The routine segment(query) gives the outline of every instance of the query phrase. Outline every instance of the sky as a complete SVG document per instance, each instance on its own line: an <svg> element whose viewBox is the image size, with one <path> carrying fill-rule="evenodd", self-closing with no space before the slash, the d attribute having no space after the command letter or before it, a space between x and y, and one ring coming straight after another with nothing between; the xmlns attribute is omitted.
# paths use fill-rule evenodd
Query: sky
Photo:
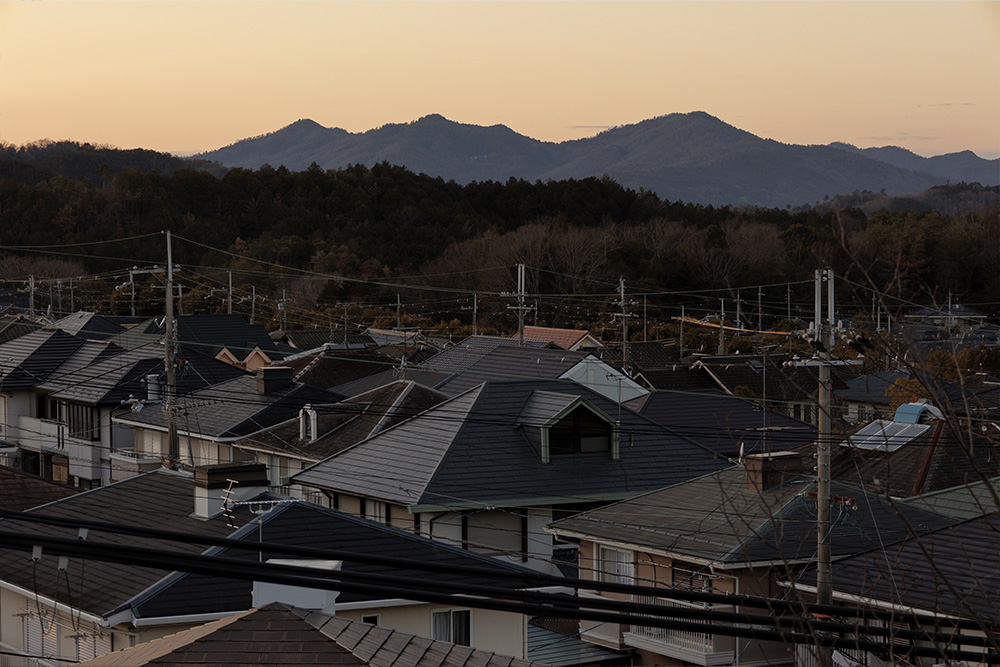
<svg viewBox="0 0 1000 667"><path fill-rule="evenodd" d="M400 2L177 0L113 2L0 0L0 141L16 144L62 139L183 154L211 150L309 118L325 126L359 132L436 113L458 122L482 125L502 124L529 137L555 142L595 135L599 130L677 112L704 111L748 132L785 143L818 144L841 140L861 147L897 145L927 156L969 149L987 158L1000 157L1000 1L709 1L613 0Z"/></svg>

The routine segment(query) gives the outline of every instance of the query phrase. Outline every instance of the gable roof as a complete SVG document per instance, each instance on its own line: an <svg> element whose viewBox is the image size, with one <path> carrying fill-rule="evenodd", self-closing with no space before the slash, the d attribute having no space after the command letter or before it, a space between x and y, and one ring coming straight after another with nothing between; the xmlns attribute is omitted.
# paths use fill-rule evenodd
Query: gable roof
<svg viewBox="0 0 1000 667"><path fill-rule="evenodd" d="M44 383L39 388L50 392L52 398L93 405L119 405L131 395L140 399L147 398L146 376L152 374L163 377L164 373L163 347L158 344L148 344L130 350L122 351L112 345L117 354L105 354L89 363L76 365L65 364ZM246 375L244 371L225 363L188 350L184 355L182 369L177 375L177 395L183 395L208 386ZM99 343L87 342L93 346ZM108 346L107 342L98 344Z"/></svg>
<svg viewBox="0 0 1000 667"><path fill-rule="evenodd" d="M393 383L345 400L338 404L312 407L317 413L319 437L311 441L303 441L299 436L300 429L298 417L245 437L239 443L245 445L270 448L279 451L292 451L318 460L339 452L434 406L447 399L445 395L410 381L398 381Z"/></svg>
<svg viewBox="0 0 1000 667"><path fill-rule="evenodd" d="M216 357L224 348L241 360L258 348L273 361L283 359L286 355L275 343L262 325L246 323L241 314L223 315L183 315L176 318L177 327L176 336L179 345L193 349L207 356ZM125 348L161 340L165 333L165 327L162 319L152 318L111 339Z"/></svg>
<svg viewBox="0 0 1000 667"><path fill-rule="evenodd" d="M298 483L402 504L414 511L536 504L562 504L618 499L711 472L730 463L692 440L675 434L587 388L571 381L487 382L313 466L292 477ZM539 392L564 395L571 402L579 398L613 424L621 415L620 456L614 460L604 453L553 456L544 464L534 434L539 425L522 421L526 407Z"/></svg>
<svg viewBox="0 0 1000 667"><path fill-rule="evenodd" d="M179 431L216 439L234 439L248 435L296 417L300 409L307 404L335 403L343 397L332 392L297 383L292 383L269 394L263 394L258 391L257 378L253 375L242 375L231 380L189 393L177 401L179 416ZM165 430L168 426L165 404L135 414L116 418L116 422Z"/></svg>
<svg viewBox="0 0 1000 667"><path fill-rule="evenodd" d="M636 409L639 413L657 423L689 436L711 450L728 457L737 457L741 451L746 454L757 452L786 450L815 441L817 430L815 426L770 410L763 409L750 401L735 397L716 389L705 391L681 393L657 391L625 404Z"/></svg>
<svg viewBox="0 0 1000 667"><path fill-rule="evenodd" d="M380 388L398 381L411 381L426 387L437 390L442 384L453 377L454 373L429 370L419 367L408 365L404 367L398 367L376 373L357 380L333 387L331 390L346 396L355 396Z"/></svg>
<svg viewBox="0 0 1000 667"><path fill-rule="evenodd" d="M784 367L783 362L788 359L788 355L767 355L766 359L761 355L736 355L708 355L700 357L692 366L707 374L722 388L730 393L740 386L746 387L756 396L771 400L800 401L805 400L815 402L818 389L818 368L796 365ZM839 373L831 373L831 384L834 391L847 388Z"/></svg>
<svg viewBox="0 0 1000 667"><path fill-rule="evenodd" d="M543 665L441 641L428 639L394 630L276 603L238 614L82 663L88 667L118 667L216 665L268 665L274 667L298 667L302 665L342 665L346 667L390 667L394 665L420 667L539 667Z"/></svg>
<svg viewBox="0 0 1000 667"><path fill-rule="evenodd" d="M79 311L54 322L53 327L57 328L85 339L98 340L104 340L114 335L124 332L127 328L122 325L121 320L139 322L138 318L120 318L84 311Z"/></svg>
<svg viewBox="0 0 1000 667"><path fill-rule="evenodd" d="M34 387L43 382L83 346L85 340L59 330L42 329L24 335L0 345L0 388L5 390Z"/></svg>
<svg viewBox="0 0 1000 667"><path fill-rule="evenodd" d="M815 481L812 477L800 476L762 491L749 489L744 466L737 466L629 500L573 516L549 525L554 532L599 541L622 543L712 562L717 567L746 567L750 564L810 560L816 549ZM924 531L944 526L953 522L934 513L899 502L892 502L882 496L835 481L831 485L832 496L844 500L834 505L831 541L833 556L852 554L905 538L913 530Z"/></svg>
<svg viewBox="0 0 1000 667"><path fill-rule="evenodd" d="M367 555L403 558L419 563L474 568L476 573L424 570L417 564L412 567L386 565L344 558L340 570L345 573L359 573L419 579L422 583L441 582L494 586L506 589L528 588L530 584L503 575L531 573L525 568L349 514L305 502L294 502L273 507L262 516L260 525L253 521L232 534L231 538L253 543L263 541L285 545L356 552L361 556ZM173 572L108 614L110 616L129 611L133 617L149 619L192 614L240 612L252 606L254 581L205 574ZM206 555L257 561L260 551L230 547L215 547L205 551ZM337 603L378 601L386 598L386 593L339 592Z"/></svg>
<svg viewBox="0 0 1000 667"><path fill-rule="evenodd" d="M332 330L278 330L270 333L272 340L283 342L298 350L314 350L328 344L339 347L359 347L374 346L374 340L367 334L345 334L343 330L330 329Z"/></svg>
<svg viewBox="0 0 1000 667"><path fill-rule="evenodd" d="M579 330L525 325L523 329L525 339L540 342L551 342L566 350L574 350L586 341L597 347L603 346L603 342L586 330Z"/></svg>
<svg viewBox="0 0 1000 667"><path fill-rule="evenodd" d="M30 512L47 516L90 519L98 516L101 521L122 525L165 529L221 537L231 533L222 514L207 521L193 517L194 499L191 475L159 469L154 471L34 508ZM62 574L57 571L57 558L43 558L35 564L30 553L5 549L0 541L0 556L4 565L0 570L0 579L98 616L118 606L163 577L166 573L156 569L108 563L98 568L85 567L80 559L70 559L66 573L74 585L68 592ZM202 551L201 546L169 542L160 539L118 535L91 529L90 534L105 542L194 553ZM14 519L1 519L1 530L75 539L78 535L75 529L27 522ZM239 515L242 520L251 515L246 510Z"/></svg>

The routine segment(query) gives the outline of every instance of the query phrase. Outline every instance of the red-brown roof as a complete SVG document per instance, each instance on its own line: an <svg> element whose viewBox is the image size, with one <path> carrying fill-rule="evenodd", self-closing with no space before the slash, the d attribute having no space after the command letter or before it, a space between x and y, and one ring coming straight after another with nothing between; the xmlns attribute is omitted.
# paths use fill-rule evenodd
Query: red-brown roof
<svg viewBox="0 0 1000 667"><path fill-rule="evenodd" d="M524 339L545 342L551 341L566 349L571 349L581 341L585 336L590 336L599 343L601 342L597 337L592 335L589 331L533 326L524 326Z"/></svg>

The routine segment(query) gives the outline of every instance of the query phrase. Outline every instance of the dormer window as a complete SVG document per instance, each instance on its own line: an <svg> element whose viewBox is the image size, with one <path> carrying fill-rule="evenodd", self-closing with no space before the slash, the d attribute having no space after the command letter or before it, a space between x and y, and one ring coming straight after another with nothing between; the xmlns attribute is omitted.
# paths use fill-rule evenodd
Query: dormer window
<svg viewBox="0 0 1000 667"><path fill-rule="evenodd" d="M554 456L587 453L611 452L615 426L581 405L549 428L549 455Z"/></svg>
<svg viewBox="0 0 1000 667"><path fill-rule="evenodd" d="M519 425L524 428L529 441L539 448L542 462L549 463L554 457L558 459L575 455L603 454L613 459L619 458L619 436L616 422L579 396L554 392L536 391L526 404L520 416Z"/></svg>

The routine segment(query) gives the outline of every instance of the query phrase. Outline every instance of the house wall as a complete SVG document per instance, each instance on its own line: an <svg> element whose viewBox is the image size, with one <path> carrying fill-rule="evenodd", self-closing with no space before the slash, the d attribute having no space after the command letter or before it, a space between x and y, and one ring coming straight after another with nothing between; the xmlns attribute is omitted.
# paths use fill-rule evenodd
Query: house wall
<svg viewBox="0 0 1000 667"><path fill-rule="evenodd" d="M71 618L67 612L57 611L51 606L4 587L0 587L0 643L17 650L35 655L41 654L50 657L56 657L71 661L87 659L101 655L111 650L113 636L110 631L85 618ZM26 641L28 633L34 636L34 641ZM42 633L42 618L47 631ZM26 624L31 626L26 632Z"/></svg>

